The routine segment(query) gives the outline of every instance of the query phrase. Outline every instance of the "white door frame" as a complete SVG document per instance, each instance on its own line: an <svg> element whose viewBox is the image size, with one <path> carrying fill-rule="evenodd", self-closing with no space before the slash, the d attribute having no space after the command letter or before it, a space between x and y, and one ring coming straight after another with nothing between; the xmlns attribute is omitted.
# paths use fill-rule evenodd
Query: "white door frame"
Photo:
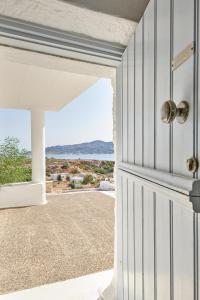
<svg viewBox="0 0 200 300"><path fill-rule="evenodd" d="M34 24L30 22L24 21L9 17L0 16L0 44L10 46L21 49L42 53L66 58L70 58L87 62L91 62L97 64L114 67L118 66L122 59L122 55L125 49L125 47L121 45L91 38L87 36L83 36L79 34L67 32L42 25Z"/></svg>

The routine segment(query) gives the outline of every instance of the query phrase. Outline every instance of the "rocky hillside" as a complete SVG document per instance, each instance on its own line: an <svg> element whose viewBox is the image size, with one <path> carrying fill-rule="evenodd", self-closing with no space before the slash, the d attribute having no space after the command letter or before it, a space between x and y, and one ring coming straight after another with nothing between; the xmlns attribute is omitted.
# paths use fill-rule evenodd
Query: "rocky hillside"
<svg viewBox="0 0 200 300"><path fill-rule="evenodd" d="M70 145L62 145L47 147L46 149L46 153L49 154L112 154L114 151L113 143L111 142L106 142L98 140L90 142L78 144Z"/></svg>

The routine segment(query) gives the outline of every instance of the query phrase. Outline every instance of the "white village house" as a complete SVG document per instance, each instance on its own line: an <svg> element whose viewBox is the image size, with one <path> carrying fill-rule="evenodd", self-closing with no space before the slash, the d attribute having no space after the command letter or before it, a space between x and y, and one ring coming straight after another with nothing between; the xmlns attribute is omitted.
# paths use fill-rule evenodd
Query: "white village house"
<svg viewBox="0 0 200 300"><path fill-rule="evenodd" d="M100 190L107 191L114 191L115 189L115 185L107 180L104 180L100 182L100 188L99 186Z"/></svg>
<svg viewBox="0 0 200 300"><path fill-rule="evenodd" d="M84 177L80 176L72 176L70 179L70 180L75 182L76 183L82 183L84 179Z"/></svg>
<svg viewBox="0 0 200 300"><path fill-rule="evenodd" d="M66 180L66 178L70 175L67 173L54 173L50 175L50 179L54 181L60 180L58 179L61 178L59 179L63 181Z"/></svg>
<svg viewBox="0 0 200 300"><path fill-rule="evenodd" d="M173 300L198 300L200 293L200 231L199 227L200 199L199 161L200 153L199 131L200 127L200 79L199 48L200 36L199 25L200 9L199 0L151 0L147 6L148 1L125 0L89 1L1 0L0 5L0 108L26 109L31 111L32 165L32 183L16 184L0 187L0 208L46 204L45 183L45 128L44 115L45 111L58 111L92 85L100 78L108 78L112 81L113 91L113 118L116 155L116 182L117 194L116 199L115 258L112 280L105 282L100 273L96 278L90 276L86 284L83 277L71 285L71 296L62 299L93 299L98 291L99 299L138 300L142 299ZM73 292L78 293L83 285L87 285L87 298L80 294L73 298ZM55 286L49 296L56 300L62 300ZM6 295L4 299L25 299L22 292L18 296ZM30 294L30 299L43 299L42 290L35 298ZM66 297L63 289L62 297Z"/></svg>

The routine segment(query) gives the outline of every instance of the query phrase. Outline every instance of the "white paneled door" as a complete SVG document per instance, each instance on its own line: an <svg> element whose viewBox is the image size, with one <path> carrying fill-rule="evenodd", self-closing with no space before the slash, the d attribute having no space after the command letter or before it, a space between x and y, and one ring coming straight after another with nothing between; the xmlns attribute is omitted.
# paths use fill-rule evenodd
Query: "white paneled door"
<svg viewBox="0 0 200 300"><path fill-rule="evenodd" d="M198 102L199 64L199 0L151 0L140 22L123 55L122 62L117 70L117 183L118 190L117 209L117 283L117 300L199 300L200 290L199 280L200 276L199 262L200 258L199 222L200 204L200 187L198 163L199 143L199 115L198 110L200 106Z"/></svg>

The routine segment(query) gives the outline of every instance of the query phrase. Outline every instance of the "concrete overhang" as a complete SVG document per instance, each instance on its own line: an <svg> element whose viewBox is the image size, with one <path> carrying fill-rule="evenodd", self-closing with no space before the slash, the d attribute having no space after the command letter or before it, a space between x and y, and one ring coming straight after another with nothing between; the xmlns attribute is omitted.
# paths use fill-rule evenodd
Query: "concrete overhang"
<svg viewBox="0 0 200 300"><path fill-rule="evenodd" d="M115 74L115 70L114 68L83 62L28 51L21 50L4 46L0 46L0 108L25 109L29 110L34 109L39 109L47 111L58 111L75 98L95 83L100 78L114 78Z"/></svg>
<svg viewBox="0 0 200 300"><path fill-rule="evenodd" d="M75 33L93 38L99 40L101 40L126 46L136 27L137 23L131 20L98 11L94 11L87 8L77 6L70 3L57 0L53 0L49 1L45 0L22 0L18 1L14 0L2 0L0 3L0 15L8 17L15 18L19 20L26 21L45 26L65 31L71 33ZM139 6L138 0L135 3ZM126 5L121 2L121 6ZM118 5L119 1L117 1Z"/></svg>
<svg viewBox="0 0 200 300"><path fill-rule="evenodd" d="M132 20L136 22L139 22L149 1L150 0L100 0L102 1L94 0L62 0L62 1L71 3L71 4L90 9L96 11L111 15L120 17L126 19Z"/></svg>

